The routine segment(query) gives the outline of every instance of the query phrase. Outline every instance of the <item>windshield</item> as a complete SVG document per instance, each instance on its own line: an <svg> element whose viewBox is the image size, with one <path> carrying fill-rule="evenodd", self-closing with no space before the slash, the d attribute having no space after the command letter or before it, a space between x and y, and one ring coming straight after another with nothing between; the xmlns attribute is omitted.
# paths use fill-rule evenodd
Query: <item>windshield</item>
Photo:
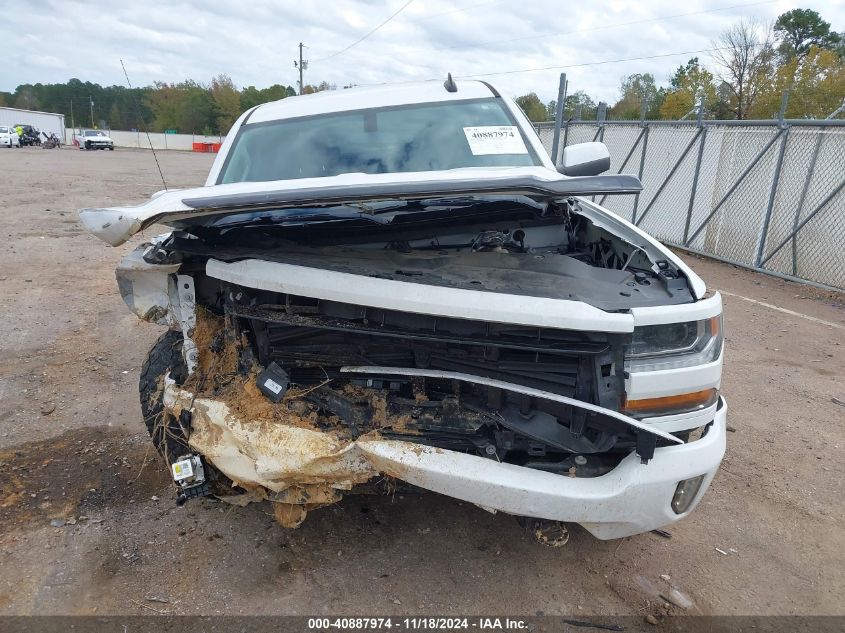
<svg viewBox="0 0 845 633"><path fill-rule="evenodd" d="M9 129L6 127L0 126L0 133L9 133Z"/></svg>
<svg viewBox="0 0 845 633"><path fill-rule="evenodd" d="M99 131L85 131L85 136L105 136L103 132Z"/></svg>
<svg viewBox="0 0 845 633"><path fill-rule="evenodd" d="M491 98L454 102L421 104L350 111L241 126L217 183L250 182L320 177L359 172L368 174L444 170L464 167L531 166L542 164L500 99Z"/></svg>

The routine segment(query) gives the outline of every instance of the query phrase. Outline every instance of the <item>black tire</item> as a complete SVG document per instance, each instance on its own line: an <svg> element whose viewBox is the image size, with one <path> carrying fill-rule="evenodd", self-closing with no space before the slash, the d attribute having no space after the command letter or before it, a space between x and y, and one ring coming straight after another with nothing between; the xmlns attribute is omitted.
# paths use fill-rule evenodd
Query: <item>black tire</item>
<svg viewBox="0 0 845 633"><path fill-rule="evenodd" d="M87 150L91 150L91 146L90 142L85 141L85 149Z"/></svg>
<svg viewBox="0 0 845 633"><path fill-rule="evenodd" d="M181 332L171 330L162 335L152 347L141 369L139 388L141 410L146 427L157 450L169 464L174 462L177 458L190 452L188 445L190 419L179 419L165 411L163 402L164 390L164 379L167 374L178 384L182 384L187 378L187 367L182 356L183 336ZM185 412L183 418L191 414Z"/></svg>
<svg viewBox="0 0 845 633"><path fill-rule="evenodd" d="M108 148L110 152L111 151L114 151L114 147L112 146Z"/></svg>
<svg viewBox="0 0 845 633"><path fill-rule="evenodd" d="M180 457L194 452L189 446L188 441L191 425L191 412L183 412L180 419L164 410L164 379L167 374L180 386L188 379L187 367L182 356L183 334L179 331L168 330L155 342L142 366L139 382L140 405L145 424L155 447L166 463L168 467ZM225 476L204 460L205 477L211 494L237 494L240 490Z"/></svg>

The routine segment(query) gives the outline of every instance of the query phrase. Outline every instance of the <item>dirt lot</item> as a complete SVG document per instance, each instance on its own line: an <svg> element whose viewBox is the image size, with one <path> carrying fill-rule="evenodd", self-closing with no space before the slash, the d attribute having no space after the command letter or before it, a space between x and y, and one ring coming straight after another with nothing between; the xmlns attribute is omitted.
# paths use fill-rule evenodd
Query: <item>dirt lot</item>
<svg viewBox="0 0 845 633"><path fill-rule="evenodd" d="M724 388L733 428L722 469L697 513L671 529L670 540L651 534L603 543L579 528L566 548L548 549L535 544L513 519L432 494L348 498L338 505L314 512L299 530L283 531L262 505L238 509L205 499L177 508L168 478L149 447L137 402L137 374L148 348L162 331L131 316L117 293L113 272L117 259L137 242L114 250L86 234L76 220L78 207L136 202L161 188L151 154L139 151L91 152L23 149L0 152L0 226L5 245L0 251L0 521L0 614L240 614L403 613L616 614L661 613L663 601L654 597L671 583L694 600L693 614L845 614L845 458L845 406L832 400L845 401L845 299L834 295L705 260L692 262L710 285L725 292L728 350ZM201 185L213 157L165 151L159 158L170 186Z"/></svg>

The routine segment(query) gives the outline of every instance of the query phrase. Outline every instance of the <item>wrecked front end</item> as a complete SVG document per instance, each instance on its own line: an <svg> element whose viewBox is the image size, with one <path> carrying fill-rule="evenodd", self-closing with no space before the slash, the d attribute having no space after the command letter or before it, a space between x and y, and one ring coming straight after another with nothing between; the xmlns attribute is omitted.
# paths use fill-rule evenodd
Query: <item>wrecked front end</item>
<svg viewBox="0 0 845 633"><path fill-rule="evenodd" d="M720 303L717 296L697 301L687 275L648 243L633 244L612 232L586 202L507 196L478 197L324 208L320 210L232 212L177 224L175 231L131 253L117 270L123 299L143 319L169 325L177 334L164 344L181 352L157 381L152 368L142 379L142 407L153 437L171 465L183 499L212 493L234 503L270 500L281 523L296 527L310 510L338 501L346 492L405 483L518 516L582 524L599 538L618 538L675 522L694 508L715 473L723 453L726 407L717 394L721 365ZM696 331L710 334L703 363L710 373L679 367L690 388L658 369L631 376L637 319L654 328L664 311L683 324L708 322ZM661 411L660 379L671 391L694 389L694 395Z"/></svg>

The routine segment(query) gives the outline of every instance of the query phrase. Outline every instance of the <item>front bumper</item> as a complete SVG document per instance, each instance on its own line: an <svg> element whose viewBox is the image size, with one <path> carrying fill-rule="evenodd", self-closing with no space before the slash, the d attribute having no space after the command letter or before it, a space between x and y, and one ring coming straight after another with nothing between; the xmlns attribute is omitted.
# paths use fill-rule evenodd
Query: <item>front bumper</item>
<svg viewBox="0 0 845 633"><path fill-rule="evenodd" d="M521 516L579 523L599 539L614 539L645 532L680 520L696 507L719 467L725 451L727 406L721 398L706 435L690 443L656 448L653 458L645 465L633 451L610 472L595 478L574 478L504 463L473 455L402 441L383 439L376 434L365 435L355 441L345 441L319 430L238 418L224 401L200 398L169 383L165 390L165 407L178 416L184 409L192 412L191 446L235 482L265 489L277 495L299 486L319 484L335 490L347 490L382 473L423 488L491 509ZM704 481L687 511L677 515L670 505L679 481L704 475Z"/></svg>
<svg viewBox="0 0 845 633"><path fill-rule="evenodd" d="M645 532L676 522L694 509L708 488L719 467L726 448L727 405L721 397L715 416L705 436L694 442L676 446L657 448L653 459L645 466L634 453L629 455L611 472L596 478L573 478L498 462L474 456L398 442L358 441L360 449L377 469L420 487L490 508L517 515L579 523L599 539L614 539ZM706 476L688 511L679 515L672 510L670 503L679 482L700 475Z"/></svg>

